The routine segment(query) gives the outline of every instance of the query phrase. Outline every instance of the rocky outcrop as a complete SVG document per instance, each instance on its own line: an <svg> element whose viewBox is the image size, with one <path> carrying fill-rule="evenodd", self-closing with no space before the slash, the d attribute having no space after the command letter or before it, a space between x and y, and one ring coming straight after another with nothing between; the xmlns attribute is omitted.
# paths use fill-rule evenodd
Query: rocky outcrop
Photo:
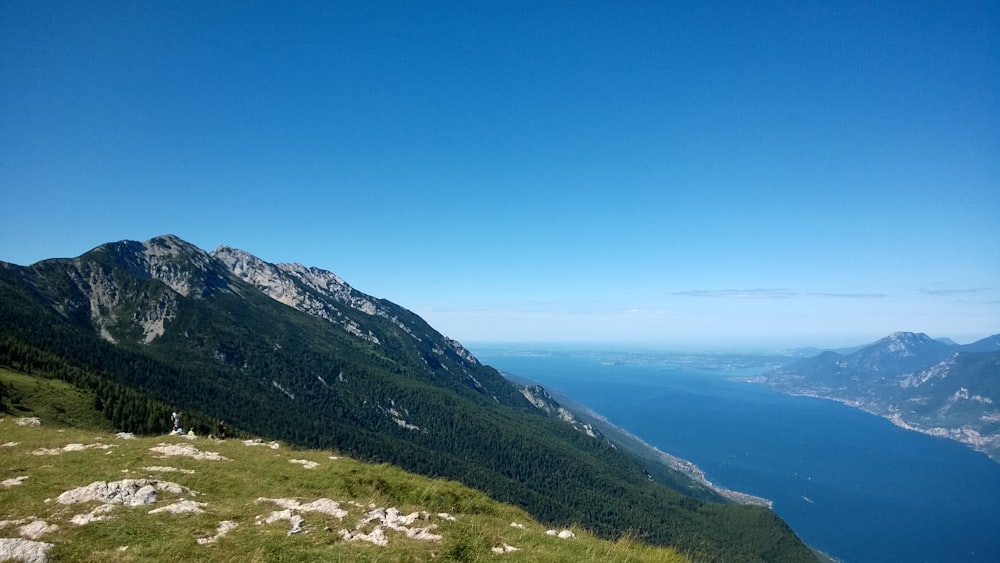
<svg viewBox="0 0 1000 563"><path fill-rule="evenodd" d="M112 482L96 481L87 486L75 488L61 494L55 499L58 504L75 504L95 501L107 504L121 504L127 506L136 506L155 503L157 499L157 491L166 491L174 493L191 491L175 483L141 479L126 479Z"/></svg>
<svg viewBox="0 0 1000 563"><path fill-rule="evenodd" d="M212 257L224 264L237 278L252 285L273 299L308 314L341 325L348 333L378 345L379 339L370 331L364 330L353 320L343 314L339 307L345 306L368 315L375 315L391 318L387 310L379 306L374 298L356 291L339 277L330 272L316 268L307 268L298 263L270 264L244 251L225 246L221 246L212 252ZM408 328L397 321L398 326L409 332Z"/></svg>
<svg viewBox="0 0 1000 563"><path fill-rule="evenodd" d="M584 433L593 438L604 438L600 431L595 428L592 424L581 421L570 410L563 407L551 397L547 391L541 386L536 384L536 385L521 386L521 393L532 405L549 415L556 417L565 422L577 430Z"/></svg>

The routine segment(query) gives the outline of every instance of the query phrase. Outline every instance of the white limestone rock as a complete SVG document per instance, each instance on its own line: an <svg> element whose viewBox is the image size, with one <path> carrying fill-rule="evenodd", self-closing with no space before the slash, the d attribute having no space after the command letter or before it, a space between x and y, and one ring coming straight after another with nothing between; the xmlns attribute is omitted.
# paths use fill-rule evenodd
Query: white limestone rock
<svg viewBox="0 0 1000 563"><path fill-rule="evenodd" d="M207 503L199 502L188 500L183 500L178 502L158 508L149 511L148 514L170 513L174 514L185 513L205 513L204 508L207 507Z"/></svg>
<svg viewBox="0 0 1000 563"><path fill-rule="evenodd" d="M228 520L219 522L216 530L216 534L214 536L207 538L197 538L196 542L200 545L213 544L238 526L236 522Z"/></svg>
<svg viewBox="0 0 1000 563"><path fill-rule="evenodd" d="M192 445L188 444L173 444L161 443L149 450L163 455L159 457L183 456L192 458L198 460L221 461L229 461L229 459L216 452L201 451Z"/></svg>
<svg viewBox="0 0 1000 563"><path fill-rule="evenodd" d="M59 525L51 525L42 520L36 520L18 527L18 533L24 538L36 540L43 535L57 531L59 529Z"/></svg>
<svg viewBox="0 0 1000 563"><path fill-rule="evenodd" d="M0 561L18 561L22 563L47 563L49 560L48 553L54 544L24 539L18 539L0 538Z"/></svg>

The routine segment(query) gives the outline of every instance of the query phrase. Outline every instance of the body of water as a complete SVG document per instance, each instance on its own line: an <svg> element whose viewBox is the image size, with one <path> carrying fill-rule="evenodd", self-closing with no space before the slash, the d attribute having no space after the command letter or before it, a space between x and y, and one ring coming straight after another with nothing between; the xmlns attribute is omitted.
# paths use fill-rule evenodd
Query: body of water
<svg viewBox="0 0 1000 563"><path fill-rule="evenodd" d="M927 561L1000 561L1000 464L960 443L900 429L883 419L829 400L782 395L763 386L731 380L760 373L764 368L735 367L721 356L718 364L726 369L708 369L704 356L697 367L677 363L672 355L643 354L622 363L620 355L591 352L540 353L489 348L474 350L481 361L504 371L537 381L604 415L609 421L662 450L690 460L703 469L709 479L721 486L774 500L774 508L808 544L846 562Z"/></svg>

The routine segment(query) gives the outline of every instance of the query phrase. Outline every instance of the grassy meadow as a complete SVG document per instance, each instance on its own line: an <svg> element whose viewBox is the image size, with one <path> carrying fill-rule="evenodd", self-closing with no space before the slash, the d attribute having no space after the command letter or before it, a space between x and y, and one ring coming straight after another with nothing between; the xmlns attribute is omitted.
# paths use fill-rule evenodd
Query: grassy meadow
<svg viewBox="0 0 1000 563"><path fill-rule="evenodd" d="M232 438L225 440L171 436L123 437L116 434L92 407L93 398L61 382L0 370L5 392L0 427L0 536L11 540L36 533L36 541L52 544L47 553L50 561L298 561L642 561L675 562L688 560L673 550L647 546L625 537L615 542L598 540L579 527L569 526L575 537L566 539L546 534L547 528L516 507L495 502L482 493L455 482L413 475L389 465L364 463L329 451L301 450L282 444ZM159 490L156 503L133 506L114 504L103 514L100 500L66 505L57 500L62 493L99 481L114 482L126 479L176 483L181 490ZM420 516L397 529L364 520L382 507ZM310 511L301 506L322 499L334 500L347 515ZM372 533L377 525L383 529L385 545L346 538L347 534ZM185 500L197 502L198 512L150 512ZM199 459L185 455L164 455L172 450L221 456L226 459ZM72 520L86 514L108 516L106 520L77 525ZM437 540L409 538L405 530L419 528ZM38 416L41 426L19 425L18 420ZM220 523L235 527L218 537ZM302 519L295 534L291 517ZM266 523L276 513L280 519Z"/></svg>

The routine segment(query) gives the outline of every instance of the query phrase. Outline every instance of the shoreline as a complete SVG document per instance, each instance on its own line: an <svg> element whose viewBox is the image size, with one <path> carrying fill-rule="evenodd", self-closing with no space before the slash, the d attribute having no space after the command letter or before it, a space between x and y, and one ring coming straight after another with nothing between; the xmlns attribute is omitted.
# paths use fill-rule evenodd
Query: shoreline
<svg viewBox="0 0 1000 563"><path fill-rule="evenodd" d="M773 500L729 489L716 484L709 480L702 469L689 460L665 452L607 420L607 418L588 407L565 396L560 391L555 391L539 382L520 377L504 371L497 370L507 379L518 385L539 385L562 406L579 418L592 423L596 420L601 426L611 429L614 433L631 441L655 456L656 461L671 469L684 475L696 483L724 498L737 504L762 506L773 510ZM614 443L605 430L599 429L606 439Z"/></svg>
<svg viewBox="0 0 1000 563"><path fill-rule="evenodd" d="M1000 463L1000 446L994 454L982 446L994 442L1000 442L998 438L984 438L975 430L967 427L953 428L936 427L930 428L925 428L911 424L904 420L898 411L894 411L890 408L888 413L876 409L856 400L842 398L823 395L818 392L809 390L793 391L785 390L770 384L766 378L757 377L753 378L732 378L731 381L745 383L763 385L779 393L790 396L805 397L833 401L883 419L902 429L926 435L955 441L983 454L996 463Z"/></svg>
<svg viewBox="0 0 1000 563"><path fill-rule="evenodd" d="M585 417L590 419L599 420L602 425L611 428L617 433L633 441L650 452L654 453L659 461L669 468L681 473L719 495L738 504L763 506L773 510L773 501L766 498L726 488L716 484L709 480L702 469L689 460L665 452L618 426L610 422L603 416L583 405L574 402L569 408L576 416L581 416L580 410L586 411Z"/></svg>

